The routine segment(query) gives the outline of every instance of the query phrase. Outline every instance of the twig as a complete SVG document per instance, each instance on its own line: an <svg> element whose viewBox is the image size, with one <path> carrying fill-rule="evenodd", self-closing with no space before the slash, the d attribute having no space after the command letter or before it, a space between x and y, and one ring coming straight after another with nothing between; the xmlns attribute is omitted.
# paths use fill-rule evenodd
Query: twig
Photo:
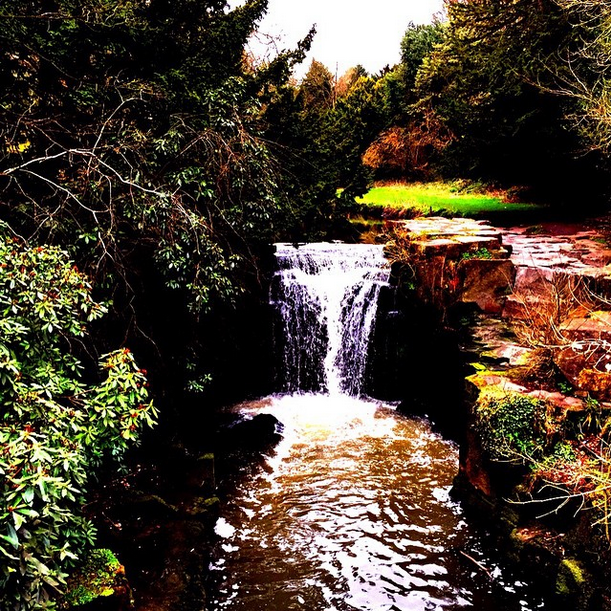
<svg viewBox="0 0 611 611"><path fill-rule="evenodd" d="M494 580L494 576L492 574L487 568L474 558L468 554L461 550L458 552L471 561L488 576L490 580Z"/></svg>

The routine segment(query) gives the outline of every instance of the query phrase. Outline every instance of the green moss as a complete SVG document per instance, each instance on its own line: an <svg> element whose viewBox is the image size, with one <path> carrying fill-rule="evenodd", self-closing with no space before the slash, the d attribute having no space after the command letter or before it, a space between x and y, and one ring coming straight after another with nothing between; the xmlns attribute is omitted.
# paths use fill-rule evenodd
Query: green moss
<svg viewBox="0 0 611 611"><path fill-rule="evenodd" d="M484 247L479 249L475 251L463 252L460 258L461 260L480 259L492 259L493 256L489 249Z"/></svg>
<svg viewBox="0 0 611 611"><path fill-rule="evenodd" d="M476 409L477 423L484 447L490 454L492 458L501 460L530 457L540 453L544 442L543 436L540 431L545 414L545 405L543 401L519 393L496 390L489 390L481 393Z"/></svg>
<svg viewBox="0 0 611 611"><path fill-rule="evenodd" d="M122 577L124 569L112 551L108 549L95 549L88 554L81 567L70 576L67 584L68 588L59 605L61 609L69 609L87 604L99 597L104 597L113 595L118 582Z"/></svg>
<svg viewBox="0 0 611 611"><path fill-rule="evenodd" d="M572 558L564 558L560 564L556 582L556 593L563 596L575 595L581 593L586 582L586 573L578 561Z"/></svg>

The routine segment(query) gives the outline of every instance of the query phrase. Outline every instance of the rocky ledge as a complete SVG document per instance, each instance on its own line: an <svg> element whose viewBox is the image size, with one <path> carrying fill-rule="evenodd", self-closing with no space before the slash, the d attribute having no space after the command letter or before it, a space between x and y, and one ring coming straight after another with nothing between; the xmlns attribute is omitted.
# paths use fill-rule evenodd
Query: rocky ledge
<svg viewBox="0 0 611 611"><path fill-rule="evenodd" d="M387 250L403 282L410 282L419 300L438 309L444 325L463 326L463 352L472 369L466 380L466 428L461 446L460 470L455 487L464 500L495 521L517 563L541 573L550 594L573 609L611 610L611 592L606 579L611 559L609 537L611 517L611 349L611 250L598 227L548 225L526 228L498 229L478 220L430 218L397 222Z"/></svg>

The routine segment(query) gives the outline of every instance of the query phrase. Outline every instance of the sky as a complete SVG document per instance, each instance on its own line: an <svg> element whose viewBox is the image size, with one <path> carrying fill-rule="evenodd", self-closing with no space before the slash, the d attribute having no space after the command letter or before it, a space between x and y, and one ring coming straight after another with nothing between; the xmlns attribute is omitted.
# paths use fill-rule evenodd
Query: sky
<svg viewBox="0 0 611 611"><path fill-rule="evenodd" d="M328 67L331 72L340 76L349 68L361 63L369 73L377 73L387 65L392 66L399 61L401 40L410 22L417 24L431 22L434 14L442 10L443 0L269 0L268 13L260 24L259 33L273 36L279 49L294 47L296 42L305 36L314 23L318 28L310 53L298 71L296 76L303 76L314 58ZM259 42L253 41L250 46L252 51L259 55L263 52ZM259 35L260 42L266 37ZM235 0L234 5L243 3Z"/></svg>

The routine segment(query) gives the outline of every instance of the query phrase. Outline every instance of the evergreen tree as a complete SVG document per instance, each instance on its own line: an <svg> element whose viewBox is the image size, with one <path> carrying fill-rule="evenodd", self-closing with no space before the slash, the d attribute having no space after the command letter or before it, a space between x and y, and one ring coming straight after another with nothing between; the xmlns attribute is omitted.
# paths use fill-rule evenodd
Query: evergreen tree
<svg viewBox="0 0 611 611"><path fill-rule="evenodd" d="M162 354L168 349L189 353L184 344L195 341L194 325L218 303L232 303L257 276L256 252L290 226L292 210L287 198L290 180L278 163L263 132L262 107L287 82L293 65L302 59L312 37L253 72L244 63L244 45L267 8L267 0L252 0L230 12L224 0L126 0L120 3L92 0L43 0L24 3L0 0L0 75L11 85L1 91L0 214L20 235L37 241L64 245L113 300L117 334L152 339ZM182 380L186 368L193 369L184 356L174 356L176 381ZM173 333L163 333L168 310L176 310L179 321Z"/></svg>
<svg viewBox="0 0 611 611"><path fill-rule="evenodd" d="M445 127L447 171L479 177L530 183L549 182L550 176L546 174L550 161L565 163L569 158L575 143L563 128L562 122L565 110L560 99L542 91L541 86L549 76L549 65L558 62L559 54L566 44L569 30L564 14L555 2L544 0L540 2L483 0L476 2L447 2L448 25L444 42L436 48L419 73L416 84L419 100L416 107L422 121L436 121Z"/></svg>

